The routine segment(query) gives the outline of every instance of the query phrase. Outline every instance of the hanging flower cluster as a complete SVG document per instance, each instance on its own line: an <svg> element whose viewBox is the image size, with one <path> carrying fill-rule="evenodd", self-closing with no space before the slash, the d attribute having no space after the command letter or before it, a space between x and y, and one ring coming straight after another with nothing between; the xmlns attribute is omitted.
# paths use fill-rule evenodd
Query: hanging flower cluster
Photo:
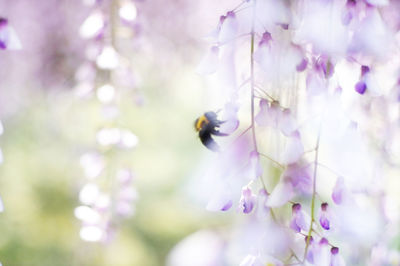
<svg viewBox="0 0 400 266"><path fill-rule="evenodd" d="M118 120L119 114L118 103L124 89L132 92L136 87L136 81L132 66L129 59L125 58L118 51L118 41L122 39L129 39L133 37L137 28L136 18L137 14L135 3L129 0L108 0L106 1L83 1L88 5L92 7L92 11L84 21L79 30L80 36L87 41L85 54L86 60L79 68L76 73L77 84L75 91L79 97L88 98L95 96L100 106L103 124L96 134L96 146L82 155L80 160L85 176L85 183L79 193L80 206L75 209L75 216L82 221L82 227L80 231L81 240L95 242L107 242L111 240L118 225L122 220L134 214L134 203L137 198L137 193L133 186L134 176L132 170L121 164L118 159L118 154L124 150L130 150L138 145L138 137L127 128L118 126ZM123 29L123 34L117 30Z"/></svg>
<svg viewBox="0 0 400 266"><path fill-rule="evenodd" d="M0 17L0 49L3 50L20 50L22 47L21 43L15 31L12 26L10 26L7 19L5 18ZM4 163L3 162L3 153L1 147L0 149L0 164ZM2 135L4 131L4 128L2 123L0 120L0 135ZM0 198L0 212L4 212L4 206L2 201Z"/></svg>
<svg viewBox="0 0 400 266"><path fill-rule="evenodd" d="M0 18L0 50L18 50L22 49L22 46L20 41L13 27L9 25L8 19L1 17ZM0 212L4 212L4 204L1 198L0 199ZM4 159L2 150L0 147L0 164L2 164ZM0 120L0 135L2 135L4 131L3 123ZM0 262L0 266L2 265Z"/></svg>
<svg viewBox="0 0 400 266"><path fill-rule="evenodd" d="M211 195L207 209L214 211L228 211L234 206L246 216L247 225L242 230L241 237L230 244L240 255L232 264L244 266L267 265L315 265L320 266L359 265L400 265L400 253L389 244L399 233L398 229L388 233L399 225L399 216L392 213L398 206L392 199L386 187L394 172L398 174L400 163L399 151L400 117L399 109L400 89L400 2L385 0L304 0L294 1L246 0L220 17L217 26L207 37L211 46L197 69L199 74L215 76L221 89L214 97L221 97L225 104L216 107L221 124L218 132L231 135L232 140L216 152L215 164L206 175L212 176Z"/></svg>

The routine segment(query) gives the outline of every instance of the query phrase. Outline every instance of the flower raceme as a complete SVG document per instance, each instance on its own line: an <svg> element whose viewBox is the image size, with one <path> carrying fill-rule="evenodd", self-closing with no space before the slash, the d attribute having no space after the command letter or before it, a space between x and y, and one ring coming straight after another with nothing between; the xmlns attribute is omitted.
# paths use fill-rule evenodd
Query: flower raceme
<svg viewBox="0 0 400 266"><path fill-rule="evenodd" d="M197 69L200 74L214 77L222 91L215 91L215 98L220 99L220 105L211 109L225 109L229 137L232 141L222 145L210 178L213 189L207 209L229 211L236 203L248 225L261 224L259 233L267 235L278 234L285 235L285 248L276 250L263 241L253 241L250 248L243 247L242 259L235 261L235 265L324 265L335 266L356 261L366 266L373 260L376 265L384 265L367 252L383 241L387 244L394 238L380 239L385 232L381 196L389 192L383 184L390 181L392 171L399 171L400 158L393 148L399 135L398 88L400 62L392 59L399 56L397 36L400 30L400 5L395 1L347 0L309 0L291 1L250 0L243 1L220 17L214 31L206 37L209 42L208 51ZM355 246L367 250L365 254L351 254ZM254 228L245 238L258 238ZM240 244L231 242L230 248ZM297 241L305 236L307 241ZM291 205L292 215L287 214ZM367 214L367 206L373 210Z"/></svg>
<svg viewBox="0 0 400 266"><path fill-rule="evenodd" d="M75 76L77 82L76 91L77 96L88 98L95 96L100 106L103 125L97 132L95 138L97 147L81 155L80 163L84 172L85 182L79 193L80 206L75 209L75 216L83 223L79 234L82 240L92 242L101 242L106 243L112 240L118 225L120 221L130 217L135 213L134 204L139 196L133 186L134 176L133 171L124 165L122 166L120 160L116 160L116 154L134 149L139 141L137 136L128 129L119 127L118 120L120 113L117 107L121 94L120 88L126 88L133 89L136 85L130 61L118 52L117 45L119 38L115 27L127 27L132 31L136 22L137 10L133 1L112 0L114 1L91 1L92 10L88 17L84 20L79 30L80 36L87 41L86 50L86 59L78 69ZM112 181L103 182L107 179Z"/></svg>

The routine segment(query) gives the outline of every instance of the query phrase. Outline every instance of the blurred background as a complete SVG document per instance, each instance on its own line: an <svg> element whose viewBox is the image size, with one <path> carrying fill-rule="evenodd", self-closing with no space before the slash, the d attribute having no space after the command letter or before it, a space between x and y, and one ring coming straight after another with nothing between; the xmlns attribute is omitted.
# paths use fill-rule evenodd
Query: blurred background
<svg viewBox="0 0 400 266"><path fill-rule="evenodd" d="M134 170L136 176L134 184L139 195L134 216L120 223L113 240L108 243L91 243L82 241L79 236L81 224L74 216L74 209L80 204L78 194L84 182L84 174L79 162L81 154L96 147L95 133L104 123L97 97L77 97L75 73L85 60L86 41L80 38L79 29L92 8L79 0L52 0L42 1L20 0L0 0L0 17L6 17L19 36L23 47L21 51L0 51L0 117L5 129L0 141L5 161L0 167L0 193L6 209L0 215L0 261L7 266L41 266L102 265L113 266L134 265L149 266L164 265L169 251L184 237L201 229L219 229L229 225L229 214L210 213L205 210L205 201L190 193L192 185L204 156L210 154L200 143L193 128L194 120L211 106L207 81L196 74L195 69L209 45L201 38L216 27L220 15L225 13L230 1L196 1L172 0L136 1L138 28L135 36L123 42L123 52L134 68L137 82L135 88L125 90L118 103L120 113L118 123L136 134L140 142L134 149L118 153L119 159Z"/></svg>

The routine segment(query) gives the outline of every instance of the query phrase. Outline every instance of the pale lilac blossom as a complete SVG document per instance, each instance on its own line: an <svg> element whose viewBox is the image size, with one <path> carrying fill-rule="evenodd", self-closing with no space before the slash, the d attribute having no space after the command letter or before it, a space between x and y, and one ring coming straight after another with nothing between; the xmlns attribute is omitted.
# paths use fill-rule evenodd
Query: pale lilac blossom
<svg viewBox="0 0 400 266"><path fill-rule="evenodd" d="M218 67L219 63L219 50L218 46L212 46L208 51L200 63L197 68L197 73L204 75L212 74L215 73Z"/></svg>
<svg viewBox="0 0 400 266"><path fill-rule="evenodd" d="M253 194L250 188L251 187L244 187L242 190L242 195L239 202L239 208L243 213L247 214L251 212L255 206L257 197L255 196L257 195Z"/></svg>
<svg viewBox="0 0 400 266"><path fill-rule="evenodd" d="M4 18L0 18L0 49L3 50L18 50L22 49L22 45L19 38L18 38L17 34L12 26L10 26L8 20Z"/></svg>
<svg viewBox="0 0 400 266"><path fill-rule="evenodd" d="M262 189L260 189L258 194L257 196L256 215L258 218L259 219L265 219L269 214L269 208L266 203L267 203L268 196L269 196L267 192L263 187Z"/></svg>
<svg viewBox="0 0 400 266"><path fill-rule="evenodd" d="M330 229L330 219L329 215L328 204L326 203L322 203L321 205L320 216L319 220L320 224L323 229L328 230Z"/></svg>
<svg viewBox="0 0 400 266"><path fill-rule="evenodd" d="M292 217L290 223L290 228L294 230L295 232L308 231L310 226L309 224L310 218L302 209L302 208L301 204L297 203L296 203L292 205Z"/></svg>

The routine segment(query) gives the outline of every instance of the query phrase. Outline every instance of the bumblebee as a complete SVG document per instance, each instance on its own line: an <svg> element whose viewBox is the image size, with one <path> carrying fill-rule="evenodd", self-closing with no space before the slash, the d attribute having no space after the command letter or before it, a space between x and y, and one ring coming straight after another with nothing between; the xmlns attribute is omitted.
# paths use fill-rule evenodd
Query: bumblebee
<svg viewBox="0 0 400 266"><path fill-rule="evenodd" d="M210 111L205 113L201 116L195 120L194 126L196 131L199 132L199 137L204 146L205 146L209 149L216 152L219 151L219 147L212 137L212 135L217 136L227 136L228 134L223 133L219 132L219 126L225 122L217 119L217 113L215 112Z"/></svg>

